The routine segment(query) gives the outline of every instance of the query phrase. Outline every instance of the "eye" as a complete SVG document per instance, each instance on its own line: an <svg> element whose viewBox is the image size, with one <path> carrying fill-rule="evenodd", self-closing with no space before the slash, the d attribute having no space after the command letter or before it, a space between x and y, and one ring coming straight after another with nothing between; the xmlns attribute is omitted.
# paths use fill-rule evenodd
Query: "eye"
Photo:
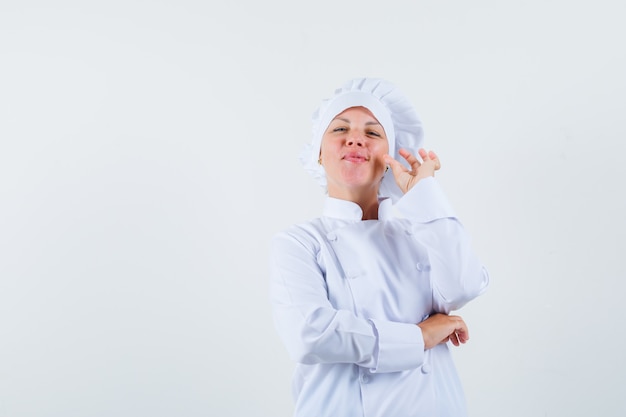
<svg viewBox="0 0 626 417"><path fill-rule="evenodd" d="M368 134L368 135L377 137L381 137L381 134L376 131L370 131L366 133Z"/></svg>
<svg viewBox="0 0 626 417"><path fill-rule="evenodd" d="M333 132L343 132L348 130L344 127L337 127L333 129Z"/></svg>

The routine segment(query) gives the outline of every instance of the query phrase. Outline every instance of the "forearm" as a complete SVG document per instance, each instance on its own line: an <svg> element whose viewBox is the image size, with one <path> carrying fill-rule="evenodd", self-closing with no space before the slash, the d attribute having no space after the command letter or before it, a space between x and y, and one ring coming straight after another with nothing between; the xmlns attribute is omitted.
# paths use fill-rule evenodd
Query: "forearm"
<svg viewBox="0 0 626 417"><path fill-rule="evenodd" d="M300 307L274 304L274 317L277 330L292 359L297 362L306 364L327 363L353 363L372 370L372 372L392 372L415 368L421 365L423 361L424 342L420 328L416 324L400 323L374 319L368 320L357 317L351 312L329 308L319 307L313 310L307 315L303 315Z"/></svg>
<svg viewBox="0 0 626 417"><path fill-rule="evenodd" d="M305 311L304 306L291 304L282 304L274 302L273 307L274 321L279 335L292 359L297 362L306 364L325 363L353 363L366 367L375 367L375 353L377 338L372 325L365 320L356 317L350 312L343 310L335 310L329 307L319 306L314 307L309 311Z"/></svg>
<svg viewBox="0 0 626 417"><path fill-rule="evenodd" d="M436 311L448 313L461 307L484 292L488 286L489 278L487 271L473 251L468 237L462 225L455 219L440 219L426 225L428 232L417 235L427 242L429 260L430 264L430 274L433 290L433 297Z"/></svg>
<svg viewBox="0 0 626 417"><path fill-rule="evenodd" d="M395 206L399 216L410 220L414 239L428 251L429 270L436 311L447 313L460 307L486 290L489 280L487 272L472 249L470 239L463 226L458 220L450 204L433 177L419 181Z"/></svg>

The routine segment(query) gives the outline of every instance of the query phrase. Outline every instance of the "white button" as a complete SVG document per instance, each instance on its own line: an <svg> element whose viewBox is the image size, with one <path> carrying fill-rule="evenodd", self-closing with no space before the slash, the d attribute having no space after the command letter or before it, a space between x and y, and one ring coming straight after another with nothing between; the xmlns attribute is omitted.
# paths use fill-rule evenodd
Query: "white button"
<svg viewBox="0 0 626 417"><path fill-rule="evenodd" d="M361 380L362 383L366 383L365 384L369 382L370 378L368 375L362 375Z"/></svg>
<svg viewBox="0 0 626 417"><path fill-rule="evenodd" d="M416 265L416 269L419 271L428 271L430 270L430 266L429 264L419 263L419 261Z"/></svg>
<svg viewBox="0 0 626 417"><path fill-rule="evenodd" d="M337 240L337 235L333 232L329 232L327 235L327 239L331 241L333 241Z"/></svg>
<svg viewBox="0 0 626 417"><path fill-rule="evenodd" d="M412 230L407 229L406 231L405 229L405 233L408 235L412 235L413 234Z"/></svg>
<svg viewBox="0 0 626 417"><path fill-rule="evenodd" d="M428 364L424 364L421 369L422 373L427 374L430 372L430 366Z"/></svg>

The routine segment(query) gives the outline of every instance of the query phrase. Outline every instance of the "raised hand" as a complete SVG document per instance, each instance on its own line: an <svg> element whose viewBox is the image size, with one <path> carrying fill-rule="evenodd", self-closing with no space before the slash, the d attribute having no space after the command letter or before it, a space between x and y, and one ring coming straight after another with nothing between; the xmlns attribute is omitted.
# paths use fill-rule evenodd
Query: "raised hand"
<svg viewBox="0 0 626 417"><path fill-rule="evenodd" d="M407 161L411 169L406 168L401 162L396 160L388 154L383 157L386 164L391 167L396 183L404 194L422 179L430 176L434 176L434 172L440 169L441 165L438 157L434 151L427 151L422 148L417 152L422 160L422 163L415 156L403 148L399 150L400 155Z"/></svg>

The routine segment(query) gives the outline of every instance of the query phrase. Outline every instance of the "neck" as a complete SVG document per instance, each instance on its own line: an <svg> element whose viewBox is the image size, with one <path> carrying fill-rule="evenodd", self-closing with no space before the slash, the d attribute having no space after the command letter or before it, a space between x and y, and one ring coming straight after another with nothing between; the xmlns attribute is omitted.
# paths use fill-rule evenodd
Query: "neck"
<svg viewBox="0 0 626 417"><path fill-rule="evenodd" d="M328 195L331 197L353 202L359 205L363 213L362 220L378 220L378 206L379 206L377 189L376 191L364 193L351 190L333 190L329 188Z"/></svg>
<svg viewBox="0 0 626 417"><path fill-rule="evenodd" d="M357 203L361 208L363 212L363 215L362 220L377 220L378 218L378 206L379 208L378 198L376 198L375 202L373 202L369 204Z"/></svg>

